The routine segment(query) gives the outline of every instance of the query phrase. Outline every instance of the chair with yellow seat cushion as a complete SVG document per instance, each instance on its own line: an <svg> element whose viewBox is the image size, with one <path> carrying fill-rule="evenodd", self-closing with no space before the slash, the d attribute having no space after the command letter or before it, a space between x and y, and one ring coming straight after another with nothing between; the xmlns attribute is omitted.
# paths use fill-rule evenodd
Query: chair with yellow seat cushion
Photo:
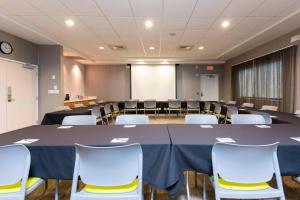
<svg viewBox="0 0 300 200"><path fill-rule="evenodd" d="M84 146L76 144L76 156L72 187L71 196L71 200L97 199L114 200L122 199L131 200L143 200L142 183L142 174L143 158L141 146L137 144L113 147L94 147ZM78 180L79 176L85 186L81 191L77 191Z"/></svg>
<svg viewBox="0 0 300 200"><path fill-rule="evenodd" d="M221 114L221 112L222 108L220 104L216 103L213 105L215 106L214 109L214 115L217 117L219 122L222 123L220 122L224 121L225 117L225 115Z"/></svg>
<svg viewBox="0 0 300 200"><path fill-rule="evenodd" d="M31 158L29 150L23 145L10 145L6 146L1 146L0 149L0 199L11 200L21 200L25 199L25 196L29 194L33 191L39 186L44 183L44 180L37 178L28 178L29 171L30 167Z"/></svg>
<svg viewBox="0 0 300 200"><path fill-rule="evenodd" d="M213 177L218 177L218 181L212 181L215 188L215 199L220 200L221 198L240 199L259 199L278 198L281 200L285 199L278 161L277 154L278 143L267 145L242 145L222 143L216 143L213 148L212 153ZM275 173L276 182L278 187L274 188L267 184L273 177Z"/></svg>

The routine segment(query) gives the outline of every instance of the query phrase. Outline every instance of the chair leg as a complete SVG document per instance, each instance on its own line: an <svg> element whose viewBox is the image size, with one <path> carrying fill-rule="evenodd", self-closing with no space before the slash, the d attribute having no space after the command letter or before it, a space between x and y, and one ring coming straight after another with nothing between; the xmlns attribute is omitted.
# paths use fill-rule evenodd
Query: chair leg
<svg viewBox="0 0 300 200"><path fill-rule="evenodd" d="M153 200L155 199L155 190L152 186L151 188L150 199Z"/></svg>
<svg viewBox="0 0 300 200"><path fill-rule="evenodd" d="M197 174L196 170L194 173L195 179L195 188L199 187L198 186Z"/></svg>
<svg viewBox="0 0 300 200"><path fill-rule="evenodd" d="M59 200L59 181L57 178L55 188L55 195L54 199L57 200Z"/></svg>
<svg viewBox="0 0 300 200"><path fill-rule="evenodd" d="M186 175L186 190L187 200L191 200L190 195L189 180L189 174L187 170Z"/></svg>
<svg viewBox="0 0 300 200"><path fill-rule="evenodd" d="M203 194L201 195L203 195L202 200L206 200L206 179L205 174L201 175L203 176L203 187L202 185L203 189L202 188L203 192L202 190Z"/></svg>

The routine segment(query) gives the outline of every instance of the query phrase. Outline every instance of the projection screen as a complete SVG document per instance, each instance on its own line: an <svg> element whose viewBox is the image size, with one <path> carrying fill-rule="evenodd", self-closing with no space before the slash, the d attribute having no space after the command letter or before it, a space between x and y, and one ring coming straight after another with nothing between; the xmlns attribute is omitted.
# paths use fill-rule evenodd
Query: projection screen
<svg viewBox="0 0 300 200"><path fill-rule="evenodd" d="M131 65L131 91L132 99L137 99L141 100L154 99L158 101L166 101L169 99L176 99L176 92L175 65Z"/></svg>

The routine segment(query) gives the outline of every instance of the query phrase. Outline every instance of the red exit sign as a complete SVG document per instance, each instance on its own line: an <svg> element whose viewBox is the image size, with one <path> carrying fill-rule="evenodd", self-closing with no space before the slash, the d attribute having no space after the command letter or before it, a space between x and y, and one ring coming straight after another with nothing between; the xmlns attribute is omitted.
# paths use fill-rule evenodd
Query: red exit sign
<svg viewBox="0 0 300 200"><path fill-rule="evenodd" d="M207 71L213 71L214 70L214 66L207 66Z"/></svg>

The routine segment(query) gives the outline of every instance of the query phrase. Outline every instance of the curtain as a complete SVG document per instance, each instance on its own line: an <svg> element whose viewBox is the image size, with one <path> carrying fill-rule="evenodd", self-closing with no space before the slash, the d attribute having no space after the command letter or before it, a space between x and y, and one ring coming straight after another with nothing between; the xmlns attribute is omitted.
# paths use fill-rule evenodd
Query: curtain
<svg viewBox="0 0 300 200"><path fill-rule="evenodd" d="M232 67L232 74L233 96L238 103L241 104L245 102L249 102L254 103L255 107L259 108L263 105L271 105L279 107L279 111L289 112L293 112L294 108L295 77L296 53L297 47L293 46L265 56L240 64Z"/></svg>

